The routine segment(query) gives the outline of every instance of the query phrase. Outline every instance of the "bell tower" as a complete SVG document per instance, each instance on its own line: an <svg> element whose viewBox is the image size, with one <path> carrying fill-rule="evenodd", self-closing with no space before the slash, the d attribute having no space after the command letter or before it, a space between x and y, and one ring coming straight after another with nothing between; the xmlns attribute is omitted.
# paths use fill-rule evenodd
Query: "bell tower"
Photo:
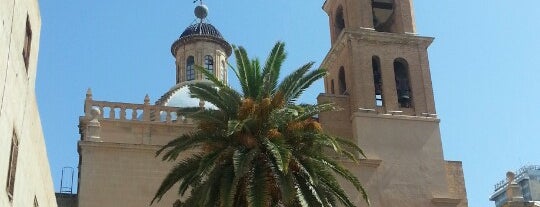
<svg viewBox="0 0 540 207"><path fill-rule="evenodd" d="M332 42L336 39L345 27L353 29L370 29L382 32L415 34L416 30L414 20L412 0L359 0L355 1L345 0L337 0L331 1L327 0L323 6L323 8L329 16L331 32Z"/></svg>
<svg viewBox="0 0 540 207"><path fill-rule="evenodd" d="M325 78L325 93L318 97L318 102L334 102L344 110L320 114L320 121L329 133L349 138L358 143L367 156L360 166L350 165L367 189L373 207L402 206L453 206L466 207L467 203L461 162L444 161L439 125L439 120L436 114L427 50L434 38L418 36L415 27L412 0L326 0L322 9L328 14L332 46L321 66L329 71L329 75ZM359 198L357 206L363 206Z"/></svg>

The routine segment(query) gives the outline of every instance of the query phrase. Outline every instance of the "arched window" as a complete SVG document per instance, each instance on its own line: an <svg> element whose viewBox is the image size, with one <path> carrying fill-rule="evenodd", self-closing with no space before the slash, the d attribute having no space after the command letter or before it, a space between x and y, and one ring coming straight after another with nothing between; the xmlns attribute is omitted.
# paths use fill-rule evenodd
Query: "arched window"
<svg viewBox="0 0 540 207"><path fill-rule="evenodd" d="M410 85L408 63L403 59L396 59L394 62L394 70L397 96L400 107L407 108L411 108L412 106L412 93Z"/></svg>
<svg viewBox="0 0 540 207"><path fill-rule="evenodd" d="M190 81L195 79L194 61L194 57L193 56L189 56L186 61L186 81Z"/></svg>
<svg viewBox="0 0 540 207"><path fill-rule="evenodd" d="M331 90L331 94L335 94L334 80L332 78L331 83L331 87L330 85Z"/></svg>
<svg viewBox="0 0 540 207"><path fill-rule="evenodd" d="M345 22L344 18L343 7L341 6L340 5L336 11L336 13L334 22L335 28L335 38L336 38L340 35L341 31L345 28Z"/></svg>
<svg viewBox="0 0 540 207"><path fill-rule="evenodd" d="M345 75L344 66L340 67L338 76L339 92L340 95L347 95L346 92L347 92L347 88Z"/></svg>
<svg viewBox="0 0 540 207"><path fill-rule="evenodd" d="M176 82L177 84L180 83L180 73L181 75L180 70L180 68L177 63L176 68Z"/></svg>
<svg viewBox="0 0 540 207"><path fill-rule="evenodd" d="M208 55L206 55L204 61L205 59L204 65L205 63L205 69L210 73L215 75L214 72L214 62L212 56Z"/></svg>
<svg viewBox="0 0 540 207"><path fill-rule="evenodd" d="M372 65L374 82L375 98L375 102L376 106L383 106L383 99L382 95L383 91L383 86L381 69L380 62L380 58L377 56L373 56L372 59Z"/></svg>
<svg viewBox="0 0 540 207"><path fill-rule="evenodd" d="M371 1L372 5L373 21L373 25L375 30L381 32L392 32L391 30L392 26L394 23L394 0L373 0Z"/></svg>

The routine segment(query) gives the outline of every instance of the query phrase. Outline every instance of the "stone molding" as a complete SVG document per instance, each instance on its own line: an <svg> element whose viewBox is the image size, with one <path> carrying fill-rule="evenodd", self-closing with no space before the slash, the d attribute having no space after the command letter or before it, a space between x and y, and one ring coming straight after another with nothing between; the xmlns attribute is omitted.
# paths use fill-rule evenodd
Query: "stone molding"
<svg viewBox="0 0 540 207"><path fill-rule="evenodd" d="M359 29L347 29L346 27L338 37L325 58L321 64L322 66L329 65L335 62L338 55L343 49L347 45L351 46L350 42L354 40L357 42L365 42L386 45L390 44L395 45L413 45L427 49L434 39L433 37L428 37L418 36L414 34L388 33L381 32L377 32L371 29L367 29L363 28Z"/></svg>
<svg viewBox="0 0 540 207"><path fill-rule="evenodd" d="M370 117L375 118L392 119L409 120L414 121L433 122L440 123L440 119L436 118L437 117L425 116L412 116L408 115L390 114L378 114L366 112L356 112L352 114L351 119L351 120L357 117Z"/></svg>
<svg viewBox="0 0 540 207"><path fill-rule="evenodd" d="M434 206L439 207L454 207L458 205L461 201L461 199L454 198L436 197L431 200L434 205Z"/></svg>
<svg viewBox="0 0 540 207"><path fill-rule="evenodd" d="M155 151L159 150L162 146L158 145L138 144L117 143L105 142L82 141L81 141L78 142L79 150L83 147L94 148L99 149L103 149L107 148L112 149L125 149L140 150Z"/></svg>

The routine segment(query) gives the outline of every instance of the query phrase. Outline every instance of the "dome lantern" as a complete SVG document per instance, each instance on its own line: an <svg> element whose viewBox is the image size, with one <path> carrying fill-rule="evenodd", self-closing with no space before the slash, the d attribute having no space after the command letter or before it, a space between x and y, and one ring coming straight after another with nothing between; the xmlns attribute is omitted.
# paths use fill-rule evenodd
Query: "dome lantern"
<svg viewBox="0 0 540 207"><path fill-rule="evenodd" d="M226 84L227 80L227 58L232 54L232 47L223 37L217 28L208 22L207 17L209 13L208 7L201 2L195 7L194 12L196 19L182 32L177 40L171 45L171 53L175 59L176 67L176 84L155 103L158 105L181 107L199 107L202 102L195 98L190 97L188 87L190 84L203 82L210 83L202 72L196 69L199 66L204 68ZM203 107L208 108L216 107L208 103Z"/></svg>

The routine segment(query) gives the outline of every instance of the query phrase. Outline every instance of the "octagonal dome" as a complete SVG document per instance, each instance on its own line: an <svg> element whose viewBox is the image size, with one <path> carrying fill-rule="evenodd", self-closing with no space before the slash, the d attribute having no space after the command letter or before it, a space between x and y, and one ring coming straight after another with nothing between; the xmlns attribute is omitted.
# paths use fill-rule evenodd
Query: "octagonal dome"
<svg viewBox="0 0 540 207"><path fill-rule="evenodd" d="M172 44L171 48L171 52L174 57L176 57L176 50L180 47L184 45L198 41L205 41L212 42L216 43L222 47L227 55L227 56L231 56L232 49L231 45L226 41L218 30L212 24L204 22L202 20L196 23L189 26L185 29L177 40Z"/></svg>
<svg viewBox="0 0 540 207"><path fill-rule="evenodd" d="M216 38L223 39L223 38L220 32L212 25L208 23L202 22L194 24L193 24L187 27L184 31L180 36L179 38L182 39L182 38L194 35L205 36L215 37Z"/></svg>

